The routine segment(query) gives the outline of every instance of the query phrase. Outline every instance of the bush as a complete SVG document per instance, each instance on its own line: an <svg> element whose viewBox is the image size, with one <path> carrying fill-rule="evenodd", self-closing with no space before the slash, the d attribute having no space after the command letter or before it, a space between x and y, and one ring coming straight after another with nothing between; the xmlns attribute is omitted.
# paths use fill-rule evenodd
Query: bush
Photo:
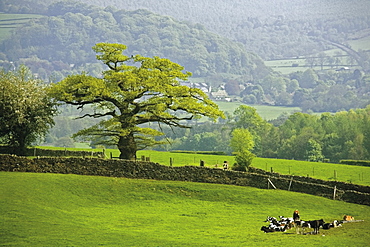
<svg viewBox="0 0 370 247"><path fill-rule="evenodd" d="M234 163L231 169L234 171L240 171L245 172L247 171L247 167L243 165L237 164L239 163Z"/></svg>

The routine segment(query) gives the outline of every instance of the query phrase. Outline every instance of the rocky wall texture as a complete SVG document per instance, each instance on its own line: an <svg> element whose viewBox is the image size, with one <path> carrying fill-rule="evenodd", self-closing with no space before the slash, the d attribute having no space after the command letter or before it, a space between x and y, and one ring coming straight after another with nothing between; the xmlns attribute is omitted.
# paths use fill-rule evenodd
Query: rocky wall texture
<svg viewBox="0 0 370 247"><path fill-rule="evenodd" d="M98 157L102 158L105 156L104 152L100 152L92 150L93 151L74 151L65 149L65 150L60 149L60 150L51 149L31 148L27 148L26 151L26 155L29 156L41 156L56 157L54 156L61 157L73 157L71 156L80 157ZM10 147L4 146L0 146L0 154L12 154L17 153L15 152L17 151Z"/></svg>
<svg viewBox="0 0 370 247"><path fill-rule="evenodd" d="M241 172L197 166L184 166L176 167L164 166L157 163L150 162L93 158L82 158L72 157L68 158L56 157L41 157L33 159L11 155L0 155L0 171L19 172L52 173L117 177L121 177L139 179L148 179L182 181L212 183L255 187L263 189L273 188L309 194L323 197L333 199L334 195L336 200L342 200L348 202L366 205L370 205L370 187L332 181L327 181L304 177L290 176L267 172L257 169L252 169L248 172Z"/></svg>

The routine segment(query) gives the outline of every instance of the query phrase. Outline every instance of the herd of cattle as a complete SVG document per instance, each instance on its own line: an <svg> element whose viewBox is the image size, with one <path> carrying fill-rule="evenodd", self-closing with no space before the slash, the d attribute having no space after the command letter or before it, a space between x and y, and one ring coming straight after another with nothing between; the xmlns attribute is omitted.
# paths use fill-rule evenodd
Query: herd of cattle
<svg viewBox="0 0 370 247"><path fill-rule="evenodd" d="M338 221L336 220L331 223L325 223L323 219L318 220L306 221L301 220L296 210L292 217L286 218L288 217L279 216L279 219L270 216L263 222L269 222L269 226L262 226L260 229L266 233L273 232L284 232L289 229L295 227L297 234L318 234L320 227L324 229L328 229L341 226L343 221ZM307 231L307 229L312 229L312 231Z"/></svg>

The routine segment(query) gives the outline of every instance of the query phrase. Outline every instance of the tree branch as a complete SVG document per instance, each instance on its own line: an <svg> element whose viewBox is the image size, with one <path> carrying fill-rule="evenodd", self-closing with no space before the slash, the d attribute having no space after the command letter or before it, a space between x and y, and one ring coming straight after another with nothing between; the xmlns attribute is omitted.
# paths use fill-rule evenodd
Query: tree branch
<svg viewBox="0 0 370 247"><path fill-rule="evenodd" d="M116 110L102 114L101 113L87 114L86 114L80 117L74 118L77 119L81 119L87 117L99 118L102 117L107 116L111 116L115 117L116 115Z"/></svg>

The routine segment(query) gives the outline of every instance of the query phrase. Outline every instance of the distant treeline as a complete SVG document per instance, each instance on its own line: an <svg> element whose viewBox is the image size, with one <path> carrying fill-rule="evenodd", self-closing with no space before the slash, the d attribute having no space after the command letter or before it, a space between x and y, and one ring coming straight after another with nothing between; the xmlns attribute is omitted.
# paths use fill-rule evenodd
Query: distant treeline
<svg viewBox="0 0 370 247"><path fill-rule="evenodd" d="M168 150L219 151L221 150L230 154L231 152L229 145L230 137L230 133L233 128L246 128L254 135L255 147L253 151L258 157L277 158L315 161L336 162L349 159L358 160L370 160L370 105L363 109L338 112L337 114L325 113L319 115L313 115L302 113L295 113L289 116L270 122L265 121L250 107L245 106L239 107L226 123L220 124L207 123L195 126L190 130L166 130L167 138L172 141L172 145L163 146L161 150Z"/></svg>

